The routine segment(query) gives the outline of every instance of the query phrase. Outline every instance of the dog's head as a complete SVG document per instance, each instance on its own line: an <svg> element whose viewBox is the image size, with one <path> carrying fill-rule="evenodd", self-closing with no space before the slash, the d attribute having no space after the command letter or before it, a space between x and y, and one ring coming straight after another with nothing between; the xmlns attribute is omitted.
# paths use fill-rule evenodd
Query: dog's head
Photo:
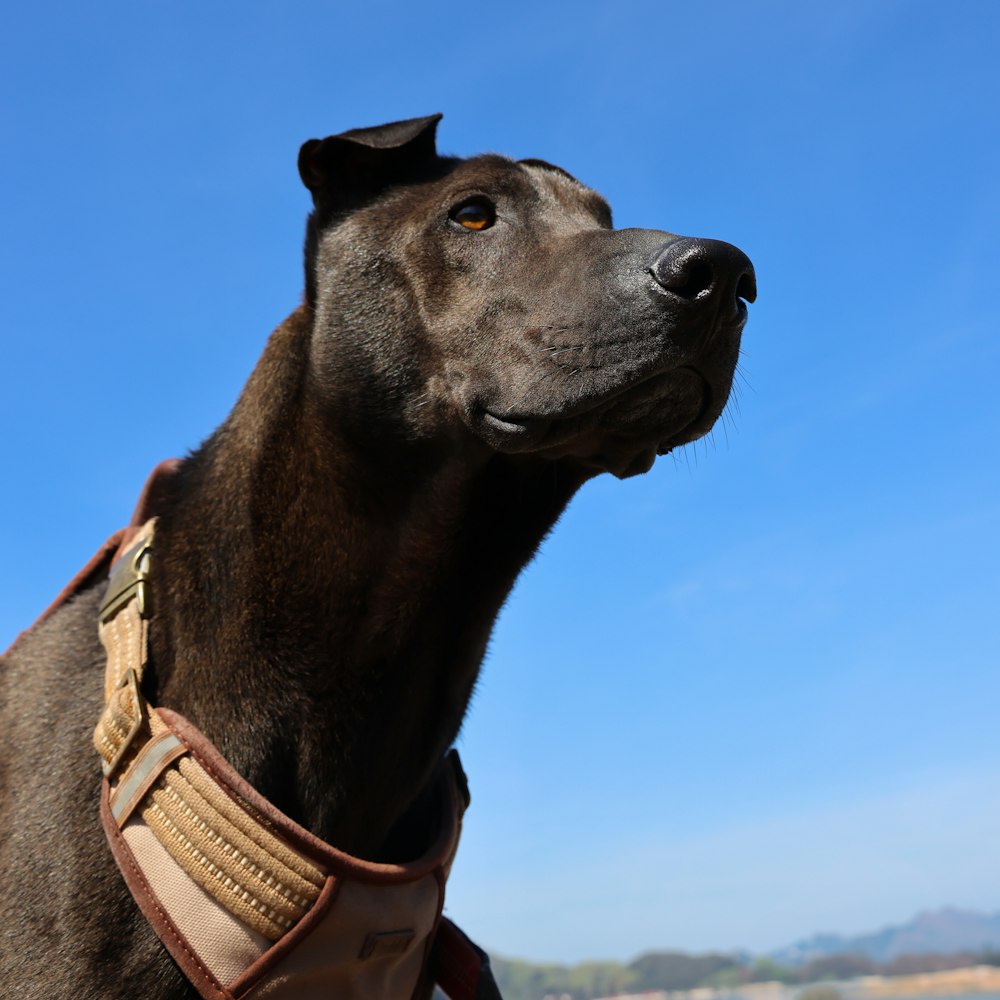
<svg viewBox="0 0 1000 1000"><path fill-rule="evenodd" d="M572 461L590 474L606 470L622 477L647 470L659 454L706 434L721 413L729 394L747 310L755 295L754 267L743 253L727 243L679 237L661 230L614 230L607 201L562 169L540 160L513 161L495 154L463 159L438 156L433 138L440 115L309 140L301 149L298 168L314 200L306 247L307 297L315 316L311 357L313 384L337 409L349 408L357 425L414 440L457 436L498 452Z"/></svg>

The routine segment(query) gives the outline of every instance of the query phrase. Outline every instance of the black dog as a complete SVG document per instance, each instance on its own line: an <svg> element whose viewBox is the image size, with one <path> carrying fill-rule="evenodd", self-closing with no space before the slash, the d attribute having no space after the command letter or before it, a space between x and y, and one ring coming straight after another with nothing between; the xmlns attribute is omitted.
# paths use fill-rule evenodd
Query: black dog
<svg viewBox="0 0 1000 1000"><path fill-rule="evenodd" d="M490 155L463 160L435 154L436 115L306 142L299 169L316 205L307 225L305 302L275 332L229 419L157 489L155 605L143 692L150 703L180 712L204 732L245 779L293 820L345 851L375 860L416 857L425 846L432 807L424 790L459 729L495 617L518 575L578 487L602 471L623 477L647 471L657 456L706 434L726 404L755 277L749 260L732 245L649 230L613 230L608 203L557 166ZM95 629L104 581L94 578L15 645L0 665L0 872L0 996L35 998L193 998L195 992L139 913L112 859L97 819L100 775L89 737L103 705L104 656Z"/></svg>

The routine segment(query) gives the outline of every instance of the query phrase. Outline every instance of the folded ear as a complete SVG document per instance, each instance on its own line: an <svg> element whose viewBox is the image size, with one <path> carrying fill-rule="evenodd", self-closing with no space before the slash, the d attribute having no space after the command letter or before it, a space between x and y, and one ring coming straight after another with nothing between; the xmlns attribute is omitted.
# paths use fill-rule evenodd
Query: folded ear
<svg viewBox="0 0 1000 1000"><path fill-rule="evenodd" d="M339 212L356 206L372 198L388 185L400 182L417 173L436 159L435 137L436 127L442 115L436 114L426 117L396 122L368 128L355 129L320 140L310 139L301 146L298 161L300 175L305 185L312 192L314 203L321 211Z"/></svg>

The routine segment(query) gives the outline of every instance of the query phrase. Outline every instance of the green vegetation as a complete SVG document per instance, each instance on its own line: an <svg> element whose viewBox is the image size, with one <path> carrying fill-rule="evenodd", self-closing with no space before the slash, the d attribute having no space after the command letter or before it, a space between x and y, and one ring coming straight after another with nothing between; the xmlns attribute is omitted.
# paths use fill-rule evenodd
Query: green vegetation
<svg viewBox="0 0 1000 1000"><path fill-rule="evenodd" d="M492 962L502 996L507 1000L542 1000L546 997L560 997L567 995L574 1000L591 1000L625 992L638 993L651 990L685 990L712 982L713 978L732 970L736 975L734 983L749 981L743 976L743 967L734 957L716 954L692 955L681 952L653 952L641 956L627 965L614 962L591 962L573 966L543 965L494 958Z"/></svg>
<svg viewBox="0 0 1000 1000"><path fill-rule="evenodd" d="M808 987L798 994L797 1000L842 1000L842 994L836 989L828 985L816 985Z"/></svg>
<svg viewBox="0 0 1000 1000"><path fill-rule="evenodd" d="M574 966L550 965L535 965L525 962L493 958L491 962L503 1000L541 1000L545 997L569 994L573 1000L590 1000L636 989L635 974L621 962L589 962Z"/></svg>
<svg viewBox="0 0 1000 1000"><path fill-rule="evenodd" d="M800 977L798 970L782 965L768 957L762 957L755 960L751 967L751 982L762 982L775 981L789 984L803 981Z"/></svg>
<svg viewBox="0 0 1000 1000"><path fill-rule="evenodd" d="M693 955L676 951L646 953L635 960L627 967L636 973L639 990L685 990L712 983L713 977L741 967L734 957L717 954Z"/></svg>

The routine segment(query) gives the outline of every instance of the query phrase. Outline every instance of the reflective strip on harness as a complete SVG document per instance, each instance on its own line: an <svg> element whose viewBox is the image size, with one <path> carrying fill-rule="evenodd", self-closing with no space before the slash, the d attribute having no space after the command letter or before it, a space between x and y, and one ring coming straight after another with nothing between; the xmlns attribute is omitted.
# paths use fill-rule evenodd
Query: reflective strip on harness
<svg viewBox="0 0 1000 1000"><path fill-rule="evenodd" d="M172 761L186 752L186 748L177 736L168 732L152 739L143 747L125 778L119 784L110 801L112 814L119 827L123 825L135 807L139 804L165 767Z"/></svg>

